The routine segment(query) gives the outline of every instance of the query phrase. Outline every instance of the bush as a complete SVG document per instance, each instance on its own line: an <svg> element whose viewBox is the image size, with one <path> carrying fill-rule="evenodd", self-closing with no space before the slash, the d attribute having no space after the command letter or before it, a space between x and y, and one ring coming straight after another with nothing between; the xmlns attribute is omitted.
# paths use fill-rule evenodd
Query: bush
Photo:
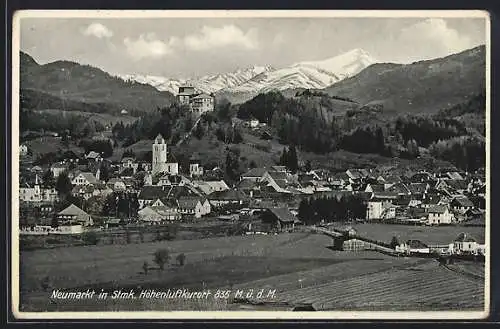
<svg viewBox="0 0 500 329"><path fill-rule="evenodd" d="M179 266L183 266L185 263L186 257L184 253L180 253L182 254L179 254L176 258L179 265Z"/></svg>
<svg viewBox="0 0 500 329"><path fill-rule="evenodd" d="M91 231L89 232L85 232L82 236L82 241L89 245L97 245L98 241L99 243L99 238L96 233L96 232Z"/></svg>
<svg viewBox="0 0 500 329"><path fill-rule="evenodd" d="M166 249L160 249L156 251L154 255L154 261L160 268L160 270L163 270L166 263L168 263L170 256L169 251Z"/></svg>

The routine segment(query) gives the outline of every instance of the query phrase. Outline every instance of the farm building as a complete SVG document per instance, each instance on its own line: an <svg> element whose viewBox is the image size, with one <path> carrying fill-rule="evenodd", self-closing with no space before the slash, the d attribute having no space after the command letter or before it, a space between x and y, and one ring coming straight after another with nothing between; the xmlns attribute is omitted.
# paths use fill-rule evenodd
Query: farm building
<svg viewBox="0 0 500 329"><path fill-rule="evenodd" d="M180 220L181 216L177 210L168 206L147 206L139 211L138 214L140 221L151 223L163 223L161 222Z"/></svg>
<svg viewBox="0 0 500 329"><path fill-rule="evenodd" d="M263 223L270 224L272 228L280 232L291 230L296 226L294 225L299 223L296 217L292 214L288 208L284 207L282 208L269 208L261 214L261 218Z"/></svg>
<svg viewBox="0 0 500 329"><path fill-rule="evenodd" d="M466 233L462 233L458 235L458 236L454 241L454 250L456 254L476 254L478 253L479 245L477 241L472 237Z"/></svg>
<svg viewBox="0 0 500 329"><path fill-rule="evenodd" d="M430 247L425 244L419 240L409 240L403 243L402 243L398 246L396 246L396 252L404 253L408 254L419 253L426 253L426 254L430 253Z"/></svg>
<svg viewBox="0 0 500 329"><path fill-rule="evenodd" d="M373 249L372 244L358 239L350 239L345 241L344 241L342 246L342 250L347 251L361 251Z"/></svg>
<svg viewBox="0 0 500 329"><path fill-rule="evenodd" d="M73 223L78 223L87 226L93 225L93 220L91 216L87 213L72 203L71 205L66 208L57 214L57 218L60 224Z"/></svg>

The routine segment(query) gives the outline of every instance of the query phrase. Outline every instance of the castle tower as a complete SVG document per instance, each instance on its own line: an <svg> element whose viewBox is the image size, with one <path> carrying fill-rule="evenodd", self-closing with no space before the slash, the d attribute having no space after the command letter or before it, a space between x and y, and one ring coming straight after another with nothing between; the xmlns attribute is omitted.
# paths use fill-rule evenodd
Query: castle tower
<svg viewBox="0 0 500 329"><path fill-rule="evenodd" d="M159 134L155 139L154 143L152 147L152 172L153 174L164 171L166 170L167 156L167 146L164 138Z"/></svg>

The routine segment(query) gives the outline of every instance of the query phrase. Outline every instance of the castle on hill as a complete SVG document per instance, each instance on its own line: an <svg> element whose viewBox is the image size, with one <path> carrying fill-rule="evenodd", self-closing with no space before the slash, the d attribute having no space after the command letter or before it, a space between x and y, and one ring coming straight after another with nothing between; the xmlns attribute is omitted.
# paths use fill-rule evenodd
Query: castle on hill
<svg viewBox="0 0 500 329"><path fill-rule="evenodd" d="M189 106L192 112L198 115L214 110L214 97L205 93L197 93L193 85L187 84L179 87L179 91L177 97L178 103L181 105Z"/></svg>

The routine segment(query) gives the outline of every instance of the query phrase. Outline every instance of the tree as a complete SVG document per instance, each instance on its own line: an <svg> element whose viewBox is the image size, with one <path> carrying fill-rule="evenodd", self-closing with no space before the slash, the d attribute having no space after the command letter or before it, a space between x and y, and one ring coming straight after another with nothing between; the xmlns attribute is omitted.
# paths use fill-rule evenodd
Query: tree
<svg viewBox="0 0 500 329"><path fill-rule="evenodd" d="M99 169L100 171L100 177L99 177L101 181L107 182L109 179L109 168L107 164L103 161L100 165Z"/></svg>
<svg viewBox="0 0 500 329"><path fill-rule="evenodd" d="M288 162L287 166L294 174L298 169L298 160L295 146L293 145L289 147L288 154Z"/></svg>
<svg viewBox="0 0 500 329"><path fill-rule="evenodd" d="M241 173L240 152L241 151L237 148L228 148L226 153L225 170L227 177L230 181L237 181Z"/></svg>
<svg viewBox="0 0 500 329"><path fill-rule="evenodd" d="M63 172L58 175L55 187L60 196L66 196L70 194L73 188L73 186L70 180L66 171Z"/></svg>
<svg viewBox="0 0 500 329"><path fill-rule="evenodd" d="M391 249L395 249L397 245L398 246L399 246L399 242L396 236L393 236L391 241L390 243L390 247Z"/></svg>
<svg viewBox="0 0 500 329"><path fill-rule="evenodd" d="M49 168L44 174L42 177L44 187L52 187L55 185L55 181L54 176L51 170Z"/></svg>
<svg viewBox="0 0 500 329"><path fill-rule="evenodd" d="M310 160L307 160L305 164L304 169L306 172L310 172L312 169L312 165Z"/></svg>
<svg viewBox="0 0 500 329"><path fill-rule="evenodd" d="M86 244L93 245L97 245L99 238L96 233L97 232L89 231L87 232L85 232L82 236L82 242L83 240Z"/></svg>
<svg viewBox="0 0 500 329"><path fill-rule="evenodd" d="M164 270L164 267L166 263L168 263L170 256L169 251L166 249L160 249L156 251L154 255L154 262L159 266L160 270Z"/></svg>
<svg viewBox="0 0 500 329"><path fill-rule="evenodd" d="M179 265L180 266L182 266L186 263L185 262L186 257L184 253L180 253L182 254L179 254L176 258Z"/></svg>
<svg viewBox="0 0 500 329"><path fill-rule="evenodd" d="M144 261L144 262L142 267L145 275L147 275L149 267L149 265L147 261Z"/></svg>
<svg viewBox="0 0 500 329"><path fill-rule="evenodd" d="M284 146L282 153L280 157L279 164L279 165L283 166L287 166L288 168L288 153L286 148Z"/></svg>

